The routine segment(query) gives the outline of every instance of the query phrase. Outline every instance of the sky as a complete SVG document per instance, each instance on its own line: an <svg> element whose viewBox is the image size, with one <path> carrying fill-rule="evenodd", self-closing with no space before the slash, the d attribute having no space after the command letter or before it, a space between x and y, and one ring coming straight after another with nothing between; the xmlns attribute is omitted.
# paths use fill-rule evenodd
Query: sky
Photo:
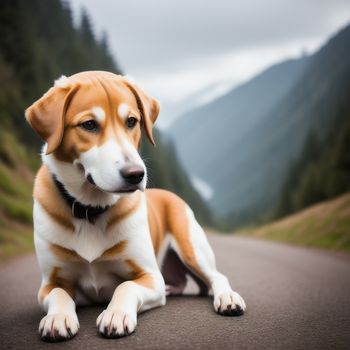
<svg viewBox="0 0 350 350"><path fill-rule="evenodd" d="M73 10L75 20L79 21L80 10L84 6L90 16L95 32L98 37L105 31L109 39L110 49L123 71L161 102L161 113L160 126L166 128L177 115L197 104L208 102L223 93L252 77L274 63L312 53L341 28L350 22L350 0L248 0L244 1L226 0L68 0Z"/></svg>

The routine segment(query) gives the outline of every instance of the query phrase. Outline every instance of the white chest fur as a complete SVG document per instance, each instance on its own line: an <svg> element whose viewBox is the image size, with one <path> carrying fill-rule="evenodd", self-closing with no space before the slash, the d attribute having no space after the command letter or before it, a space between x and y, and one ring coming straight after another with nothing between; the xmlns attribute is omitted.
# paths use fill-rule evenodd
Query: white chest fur
<svg viewBox="0 0 350 350"><path fill-rule="evenodd" d="M98 221L93 225L85 220L74 220L75 231L71 240L71 245L72 249L78 253L82 257L88 261L91 262L103 254L104 251L118 242L116 235L107 235L105 228L105 224Z"/></svg>

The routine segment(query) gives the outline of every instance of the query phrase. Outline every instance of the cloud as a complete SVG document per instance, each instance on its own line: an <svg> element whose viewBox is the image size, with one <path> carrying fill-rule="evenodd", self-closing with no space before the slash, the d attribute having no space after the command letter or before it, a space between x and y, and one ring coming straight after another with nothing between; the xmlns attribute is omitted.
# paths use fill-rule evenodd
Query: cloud
<svg viewBox="0 0 350 350"><path fill-rule="evenodd" d="M289 42L283 45L259 47L239 50L220 55L208 55L191 62L174 71L159 70L152 72L142 72L137 76L138 82L162 101L162 109L163 115L171 114L172 117L176 117L176 113L169 112L189 96L194 95L201 90L203 91L201 96L197 96L193 103L197 105L209 102L216 97L226 92L230 89L239 84L250 79L267 67L275 63L286 59L295 58L307 53L313 52L321 43L316 40L306 40L301 48L299 42ZM164 120L164 127L168 125L171 120Z"/></svg>
<svg viewBox="0 0 350 350"><path fill-rule="evenodd" d="M82 5L86 6L99 32L104 28L108 31L110 42L113 50L126 68L134 70L149 69L153 70L160 66L176 68L188 59L214 53L221 55L227 52L259 46L274 45L296 40L324 37L338 28L340 23L350 19L350 2L343 0L297 0L293 1L271 0L249 0L245 1L225 0L181 0L173 1L151 0L115 1L105 0L70 0L76 10Z"/></svg>
<svg viewBox="0 0 350 350"><path fill-rule="evenodd" d="M85 6L90 14L97 32L107 31L112 51L123 69L159 98L165 109L170 109L176 103L207 86L219 84L229 86L245 80L269 65L286 57L295 57L303 50L312 51L334 32L350 21L350 2L346 0L297 0L293 1L281 0L249 0L245 1L227 0L180 0L174 1L152 0L115 1L105 0L70 0L76 15L81 6Z"/></svg>

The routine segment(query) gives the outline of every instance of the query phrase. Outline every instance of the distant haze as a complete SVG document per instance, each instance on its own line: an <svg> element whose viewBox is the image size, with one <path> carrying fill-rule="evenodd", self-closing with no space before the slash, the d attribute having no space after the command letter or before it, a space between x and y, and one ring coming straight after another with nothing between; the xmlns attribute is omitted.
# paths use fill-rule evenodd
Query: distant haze
<svg viewBox="0 0 350 350"><path fill-rule="evenodd" d="M306 52L311 53L322 44L328 36L350 21L350 0L297 0L293 1L269 0L234 1L226 0L189 1L183 0L172 1L150 0L140 1L80 0L70 0L77 21L79 9L84 5L87 10L99 36L104 29L107 33L112 51L124 71L131 76L161 101L163 126L178 114L176 110L186 108L180 104L185 101L192 102L190 96L194 94L193 103L199 103L203 98L197 95L203 90L206 100L211 100L211 94L217 95L226 91L233 86L251 77L271 64L286 58L296 57Z"/></svg>

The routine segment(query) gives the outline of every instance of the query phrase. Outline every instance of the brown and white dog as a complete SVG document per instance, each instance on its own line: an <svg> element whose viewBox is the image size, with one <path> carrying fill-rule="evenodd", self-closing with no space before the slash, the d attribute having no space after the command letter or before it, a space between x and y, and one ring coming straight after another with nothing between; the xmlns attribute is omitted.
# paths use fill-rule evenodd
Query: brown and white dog
<svg viewBox="0 0 350 350"><path fill-rule="evenodd" d="M137 321L137 313L165 304L166 294L181 294L186 284L186 275L191 274L204 294L211 288L214 296L214 308L221 315L241 315L246 307L240 295L232 290L227 278L216 270L214 255L203 231L197 222L191 209L177 196L167 191L154 189L146 190L147 175L146 168L138 152L142 125L149 139L153 144L152 127L159 113L159 103L122 76L100 71L91 71L77 74L70 77L61 77L47 93L26 110L26 118L33 128L45 142L42 154L43 164L36 177L34 189L34 230L35 246L42 276L38 299L47 314L40 322L39 333L44 340L57 341L71 338L78 332L79 324L76 312L76 303L110 303L97 319L97 326L100 333L107 337L121 337L134 332Z"/></svg>

